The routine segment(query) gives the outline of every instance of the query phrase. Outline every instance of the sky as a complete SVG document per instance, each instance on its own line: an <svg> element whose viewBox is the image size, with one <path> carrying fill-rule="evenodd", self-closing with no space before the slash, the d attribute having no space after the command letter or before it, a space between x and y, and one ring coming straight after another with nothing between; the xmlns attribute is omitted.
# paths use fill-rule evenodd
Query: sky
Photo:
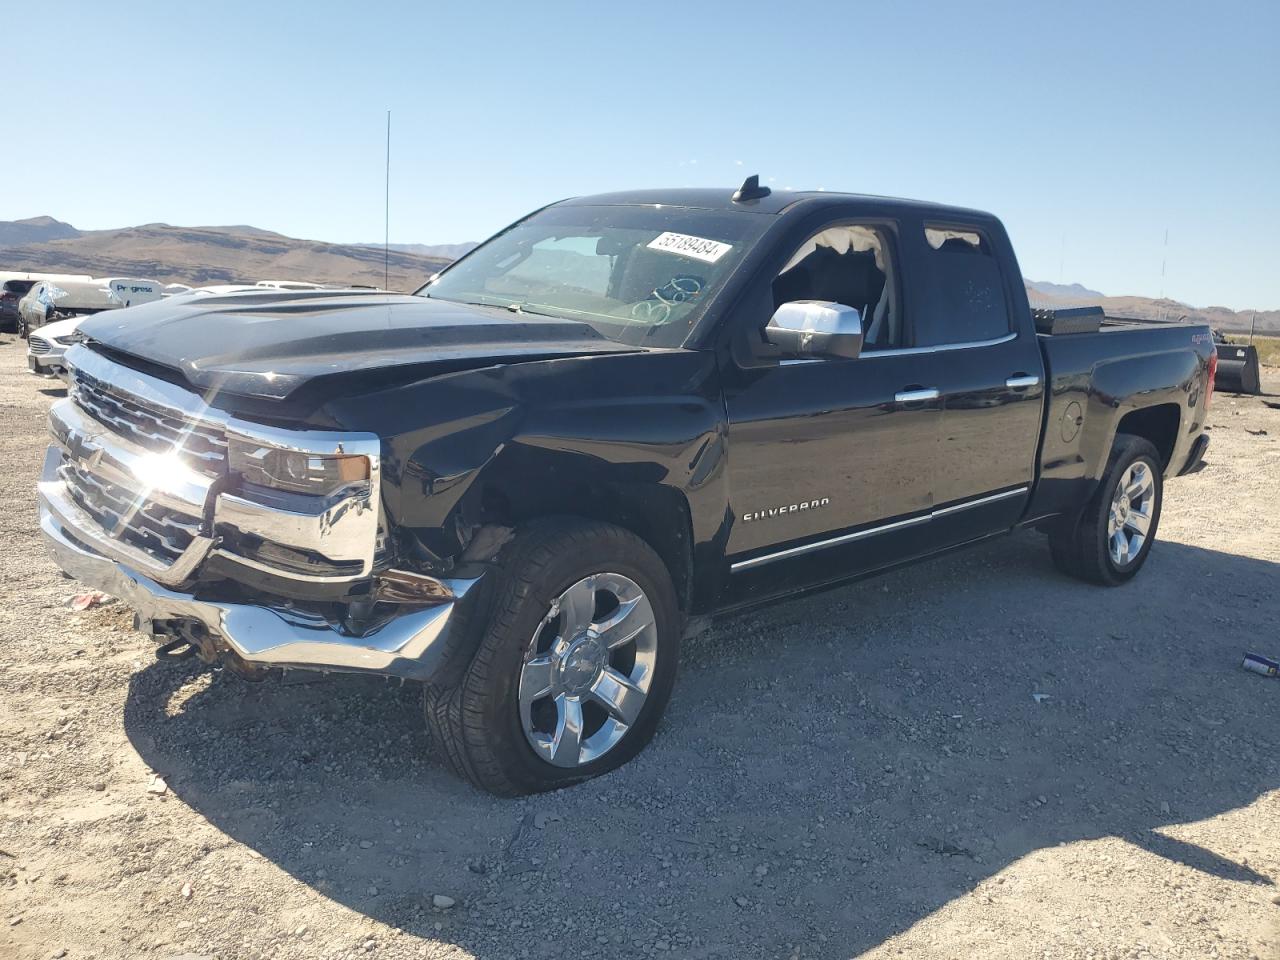
<svg viewBox="0 0 1280 960"><path fill-rule="evenodd" d="M48 0L26 9L21 39L5 43L4 85L10 148L0 152L0 221L47 214L87 230L161 221L184 225L248 224L298 237L339 242L382 241L386 110L392 111L391 242L441 243L481 239L532 209L567 196L638 187L735 185L752 172L774 187L838 190L956 203L991 210L1005 221L1027 278L1081 283L1109 294L1167 295L1197 306L1280 309L1280 2L889 2L563 2L375 3L70 3Z"/></svg>

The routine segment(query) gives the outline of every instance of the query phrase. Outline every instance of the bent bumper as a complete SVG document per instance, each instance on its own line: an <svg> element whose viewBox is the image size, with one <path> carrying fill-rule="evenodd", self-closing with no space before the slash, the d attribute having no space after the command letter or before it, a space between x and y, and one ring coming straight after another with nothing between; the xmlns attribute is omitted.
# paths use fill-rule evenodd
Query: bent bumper
<svg viewBox="0 0 1280 960"><path fill-rule="evenodd" d="M136 612L139 629L152 630L155 622L176 622L201 624L220 653L228 654L253 667L368 673L418 680L429 680L443 665L457 619L454 612L480 578L444 580L440 582L452 599L428 606L407 607L380 625L357 635L342 626L307 611L198 599L194 595L167 588L141 574L80 544L67 532L42 495L39 524L56 564L71 577L117 598Z"/></svg>

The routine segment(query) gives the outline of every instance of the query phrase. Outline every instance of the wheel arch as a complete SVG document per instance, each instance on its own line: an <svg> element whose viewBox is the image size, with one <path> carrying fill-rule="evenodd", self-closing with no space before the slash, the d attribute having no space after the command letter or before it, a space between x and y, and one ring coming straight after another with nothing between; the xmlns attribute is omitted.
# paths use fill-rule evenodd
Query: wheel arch
<svg viewBox="0 0 1280 960"><path fill-rule="evenodd" d="M575 517L613 524L634 534L654 550L669 572L681 610L688 614L693 598L693 533L691 509L683 491L668 485L597 476L581 478L578 482L531 486L514 473L505 471L480 477L472 494L478 504L475 514L484 526L518 527L529 521L551 517Z"/></svg>
<svg viewBox="0 0 1280 960"><path fill-rule="evenodd" d="M1175 403L1163 403L1129 411L1117 422L1116 435L1127 434L1141 437L1151 442L1159 454L1162 471L1167 472L1170 467L1178 436L1181 422L1181 407Z"/></svg>

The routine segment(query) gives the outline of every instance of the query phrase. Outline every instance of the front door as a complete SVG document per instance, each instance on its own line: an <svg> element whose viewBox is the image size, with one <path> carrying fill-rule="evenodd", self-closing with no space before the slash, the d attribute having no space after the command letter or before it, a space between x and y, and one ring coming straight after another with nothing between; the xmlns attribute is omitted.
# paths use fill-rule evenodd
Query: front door
<svg viewBox="0 0 1280 960"><path fill-rule="evenodd" d="M768 367L726 373L725 390L729 434L727 476L732 523L726 548L730 569L726 606L829 581L928 552L927 526L934 500L933 477L939 437L940 403L930 354L906 350L892 250L886 232L867 226L828 226L802 247L774 283L775 300L825 300L862 310L866 337L862 355L855 359L831 358L784 361Z"/></svg>

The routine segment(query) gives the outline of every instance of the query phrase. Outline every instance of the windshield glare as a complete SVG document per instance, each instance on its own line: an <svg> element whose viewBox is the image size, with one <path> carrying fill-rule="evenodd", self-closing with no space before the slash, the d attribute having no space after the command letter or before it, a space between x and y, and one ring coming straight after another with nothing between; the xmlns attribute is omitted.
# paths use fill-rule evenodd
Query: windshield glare
<svg viewBox="0 0 1280 960"><path fill-rule="evenodd" d="M625 343L682 346L696 320L773 217L748 213L724 213L682 207L561 205L542 210L496 236L418 291L419 296L511 309L514 322L524 313L584 321L608 338Z"/></svg>

